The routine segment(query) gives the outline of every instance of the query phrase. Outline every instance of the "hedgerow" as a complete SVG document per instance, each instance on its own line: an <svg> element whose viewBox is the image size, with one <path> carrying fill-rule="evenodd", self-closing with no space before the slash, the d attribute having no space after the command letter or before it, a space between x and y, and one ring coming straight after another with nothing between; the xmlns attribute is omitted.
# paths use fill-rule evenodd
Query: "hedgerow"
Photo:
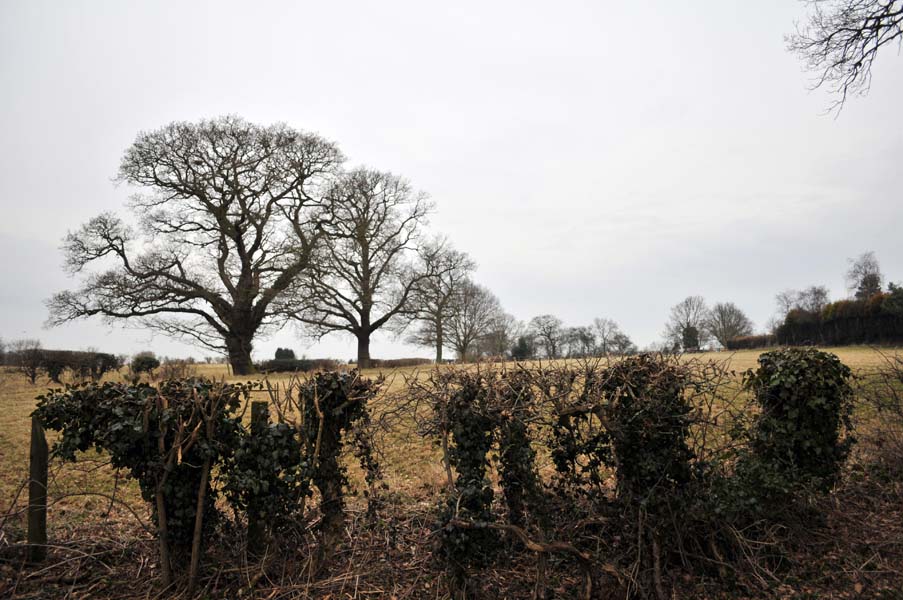
<svg viewBox="0 0 903 600"><path fill-rule="evenodd" d="M127 470L138 481L142 496L150 505L159 540L164 583L168 586L174 566L190 560L189 587L194 583L204 540L209 540L218 522L226 518L217 510L217 498L222 496L235 513L266 526L265 538L279 533L294 522L308 520L305 502L315 486L320 495L320 557L326 556L343 531L345 468L341 459L346 435L355 443L355 453L369 471L367 480L374 483L380 473L366 425L369 421L366 405L379 389L380 382L362 380L354 373L321 373L305 381L294 379L271 399L278 418L276 423L256 422L250 427L242 420L252 392L261 390L260 384L243 383L231 384L196 378L164 381L155 387L148 384L92 383L57 389L39 397L35 414L46 427L62 433L52 449L56 457L73 461L78 453L93 448L108 454L113 467Z"/></svg>

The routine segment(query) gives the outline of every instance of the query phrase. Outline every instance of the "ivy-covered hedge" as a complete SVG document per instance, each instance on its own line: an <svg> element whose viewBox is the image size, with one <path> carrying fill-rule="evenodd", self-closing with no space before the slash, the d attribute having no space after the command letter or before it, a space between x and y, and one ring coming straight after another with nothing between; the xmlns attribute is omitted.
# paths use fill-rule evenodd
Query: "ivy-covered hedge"
<svg viewBox="0 0 903 600"><path fill-rule="evenodd" d="M262 391L259 383L226 383L200 378L166 380L156 387L147 384L93 383L65 387L40 396L34 413L46 428L61 432L52 453L63 460L74 460L77 454L93 448L109 455L113 467L127 470L138 482L143 497L150 505L161 549L164 583L169 585L170 569L190 557L194 570L205 539L209 540L218 523L227 517L217 510L217 498L223 498L236 514L267 525L272 536L294 521L307 522L306 501L315 485L320 494L322 546L335 544L343 529L345 470L342 454L348 441L367 472L368 484L378 479L379 467L367 429L369 422L367 404L379 390L380 382L365 380L352 373L319 373L307 380L295 379L281 389L285 395L271 397L278 422L255 421L250 427L243 417L253 390Z"/></svg>
<svg viewBox="0 0 903 600"><path fill-rule="evenodd" d="M439 511L439 555L446 563L455 594L466 594L473 585L475 570L493 562L504 532L513 532L531 551L577 557L586 581L581 597L589 597L594 576L586 561L601 550L600 564L614 556L629 556L629 565L604 564L607 573L619 573L645 596L667 598L668 572L698 561L702 569L741 558L751 542L736 536L768 535L786 517L804 513L810 494L823 492L835 480L854 440L850 430L850 371L833 355L812 349L793 348L762 354L759 369L746 373L745 384L762 411L750 410L749 394L738 395L735 375L725 363L686 360L662 355L640 355L609 363L506 368L434 369L427 378L409 378L409 401L420 408L427 400L434 410L420 426L437 436L448 471L447 496ZM544 481L534 465L537 443L546 445L555 471ZM502 503L492 481L498 481Z"/></svg>
<svg viewBox="0 0 903 600"><path fill-rule="evenodd" d="M832 485L853 444L851 415L853 391L851 386L852 372L836 355L811 348L788 348L762 354L758 359L759 369L746 371L744 385L754 393L761 410L752 433L751 447L755 458L774 472L791 481L809 484L825 489Z"/></svg>

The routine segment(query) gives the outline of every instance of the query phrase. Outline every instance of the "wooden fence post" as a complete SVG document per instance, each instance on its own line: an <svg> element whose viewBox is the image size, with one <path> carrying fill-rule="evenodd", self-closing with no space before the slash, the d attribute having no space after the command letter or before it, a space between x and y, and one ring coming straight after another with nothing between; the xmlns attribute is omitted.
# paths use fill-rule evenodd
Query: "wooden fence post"
<svg viewBox="0 0 903 600"><path fill-rule="evenodd" d="M259 556L265 551L266 541L266 524L259 519L260 506L256 502L249 506L247 541L248 554L252 556ZM251 407L251 434L253 438L264 434L269 424L269 405L267 401L253 401Z"/></svg>
<svg viewBox="0 0 903 600"><path fill-rule="evenodd" d="M47 528L46 524L47 504L48 448L43 427L37 416L32 416L30 456L29 495L27 522L28 559L32 562L41 562L46 558L47 550Z"/></svg>

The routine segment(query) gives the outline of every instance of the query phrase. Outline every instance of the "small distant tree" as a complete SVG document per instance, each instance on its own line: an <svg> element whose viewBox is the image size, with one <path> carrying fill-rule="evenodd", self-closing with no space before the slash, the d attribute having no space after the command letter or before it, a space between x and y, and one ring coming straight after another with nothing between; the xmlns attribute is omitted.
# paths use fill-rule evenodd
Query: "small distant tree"
<svg viewBox="0 0 903 600"><path fill-rule="evenodd" d="M888 293L882 304L882 309L891 314L899 317L903 317L903 285L898 285L891 282L888 286Z"/></svg>
<svg viewBox="0 0 903 600"><path fill-rule="evenodd" d="M275 360L295 360L296 356L293 350L288 348L277 348L275 355Z"/></svg>
<svg viewBox="0 0 903 600"><path fill-rule="evenodd" d="M620 355L629 355L637 353L637 347L628 335L619 331L613 337L609 345L611 354Z"/></svg>
<svg viewBox="0 0 903 600"><path fill-rule="evenodd" d="M595 353L602 356L606 356L610 354L628 354L636 352L636 347L627 335L621 330L619 325L614 320L605 318L597 318L593 320L592 330L595 336L596 344Z"/></svg>
<svg viewBox="0 0 903 600"><path fill-rule="evenodd" d="M705 322L705 327L709 335L715 339L722 347L726 347L729 340L737 337L751 335L753 331L753 324L743 311L732 302L714 304Z"/></svg>
<svg viewBox="0 0 903 600"><path fill-rule="evenodd" d="M145 373L150 375L161 366L161 362L152 351L145 351L137 354L133 358L128 368L134 377L140 377L140 375Z"/></svg>
<svg viewBox="0 0 903 600"><path fill-rule="evenodd" d="M546 314L535 317L530 321L529 330L532 334L538 345L542 347L546 358L555 359L560 356L563 339L564 329L562 320L550 314Z"/></svg>
<svg viewBox="0 0 903 600"><path fill-rule="evenodd" d="M498 299L486 288L468 280L462 287L460 299L448 322L448 339L449 345L456 353L460 360L466 361L472 358L479 341L490 332L502 314L502 310Z"/></svg>
<svg viewBox="0 0 903 600"><path fill-rule="evenodd" d="M511 358L518 361L533 359L535 356L535 349L532 341L532 337L527 335L520 335L511 349Z"/></svg>
<svg viewBox="0 0 903 600"><path fill-rule="evenodd" d="M776 295L776 299L778 306L778 315L779 321L783 321L787 315L793 310L797 310L814 315L818 315L822 312L829 302L829 294L828 289L824 286L817 286L813 285L801 290L786 290Z"/></svg>
<svg viewBox="0 0 903 600"><path fill-rule="evenodd" d="M700 296L690 296L671 308L670 317L666 327L665 337L675 348L681 348L685 351L695 351L708 341L708 335L705 329L705 322L708 315L708 309L704 299Z"/></svg>
<svg viewBox="0 0 903 600"><path fill-rule="evenodd" d="M681 345L684 351L688 352L697 351L700 347L700 333L697 327L691 325L684 328L682 332Z"/></svg>
<svg viewBox="0 0 903 600"><path fill-rule="evenodd" d="M568 327L564 332L563 338L567 348L567 357L585 357L594 355L596 347L596 338L592 329L587 326Z"/></svg>
<svg viewBox="0 0 903 600"><path fill-rule="evenodd" d="M857 300L866 300L881 292L883 277L880 270L880 266L874 252L870 251L862 254L857 259L849 259L850 265L846 274L846 280L847 288Z"/></svg>
<svg viewBox="0 0 903 600"><path fill-rule="evenodd" d="M480 354L497 357L508 357L511 353L511 349L523 328L523 324L512 315L500 310L488 329L487 333L478 341L478 350Z"/></svg>
<svg viewBox="0 0 903 600"><path fill-rule="evenodd" d="M398 321L400 331L406 328L412 323L417 324L416 329L406 339L411 343L435 348L437 363L441 363L443 358L443 349L448 344L447 335L448 322L460 303L462 292L470 274L476 269L475 263L464 253L454 249L447 240L438 239L425 244L421 252L422 265L418 269L428 275L412 291L410 303L412 309Z"/></svg>
<svg viewBox="0 0 903 600"><path fill-rule="evenodd" d="M43 365L43 352L40 341L36 339L22 339L11 342L10 346L11 361L16 370L26 376L32 384L35 384L38 376Z"/></svg>

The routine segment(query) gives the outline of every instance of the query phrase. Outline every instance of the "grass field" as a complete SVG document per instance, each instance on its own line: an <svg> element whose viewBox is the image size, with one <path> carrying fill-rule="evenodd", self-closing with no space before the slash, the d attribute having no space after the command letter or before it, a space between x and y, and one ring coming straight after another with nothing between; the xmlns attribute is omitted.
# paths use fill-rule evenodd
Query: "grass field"
<svg viewBox="0 0 903 600"><path fill-rule="evenodd" d="M0 374L0 508L5 509L11 506L27 475L30 426L29 416L35 405L35 397L54 385L43 380L33 386L24 376L6 371ZM439 485L443 476L441 467L435 459L435 449L429 442L410 432L402 431L393 436L385 449L385 469L389 485L396 491L415 495ZM77 465L61 465L50 494L51 498L59 495L90 490L108 493L113 489L115 480L112 471L101 464L101 457L88 456ZM897 352L888 348L880 351L867 347L827 348L855 371L866 372L883 364L882 354ZM735 352L714 352L691 355L695 359L727 361L738 376L744 371L755 367L760 351L748 350ZM423 366L387 371L365 370L364 377L376 377L381 374L386 377L385 392L398 391L404 384L404 379L423 371ZM226 365L197 365L198 374L232 381L259 380L262 376L230 377ZM76 501L62 503L56 510L64 510L69 518L78 519L82 516L77 507L87 504L90 509L97 500L80 498ZM137 496L128 483L121 484L127 496L138 502ZM268 380L275 385L287 379L288 375L270 375ZM405 460L392 460L399 456Z"/></svg>
<svg viewBox="0 0 903 600"><path fill-rule="evenodd" d="M65 538L80 527L97 521L98 514L112 515L112 527L134 527L134 518L119 505L113 507L107 496L114 495L135 509L138 516L147 522L149 510L141 500L135 483L122 475L117 475L106 463L103 456L88 453L75 464L52 463L49 490L50 507L48 517L50 537ZM35 406L35 397L51 387L45 380L33 385L20 374L0 370L0 511L0 542L22 538L24 523L21 511L26 499L23 487L28 471L30 415ZM430 515L446 478L437 445L408 426L400 424L383 437L381 460L387 484L393 496L402 504L420 507L413 511ZM866 376L884 364L886 356L903 350L860 347L826 348L834 353L857 374ZM431 367L412 367L387 371L365 370L363 377L386 376L384 391L371 409L377 414L393 402L392 393L402 390L406 379L426 372ZM686 359L710 360L727 363L739 382L743 372L755 367L760 350L695 354ZM261 380L262 376L232 377L224 365L197 365L197 374L230 381ZM353 485L361 479L356 466L349 463L349 474ZM267 378L273 386L285 382L290 376L280 375ZM540 456L540 470L546 461ZM114 374L109 379L115 380L120 375Z"/></svg>

